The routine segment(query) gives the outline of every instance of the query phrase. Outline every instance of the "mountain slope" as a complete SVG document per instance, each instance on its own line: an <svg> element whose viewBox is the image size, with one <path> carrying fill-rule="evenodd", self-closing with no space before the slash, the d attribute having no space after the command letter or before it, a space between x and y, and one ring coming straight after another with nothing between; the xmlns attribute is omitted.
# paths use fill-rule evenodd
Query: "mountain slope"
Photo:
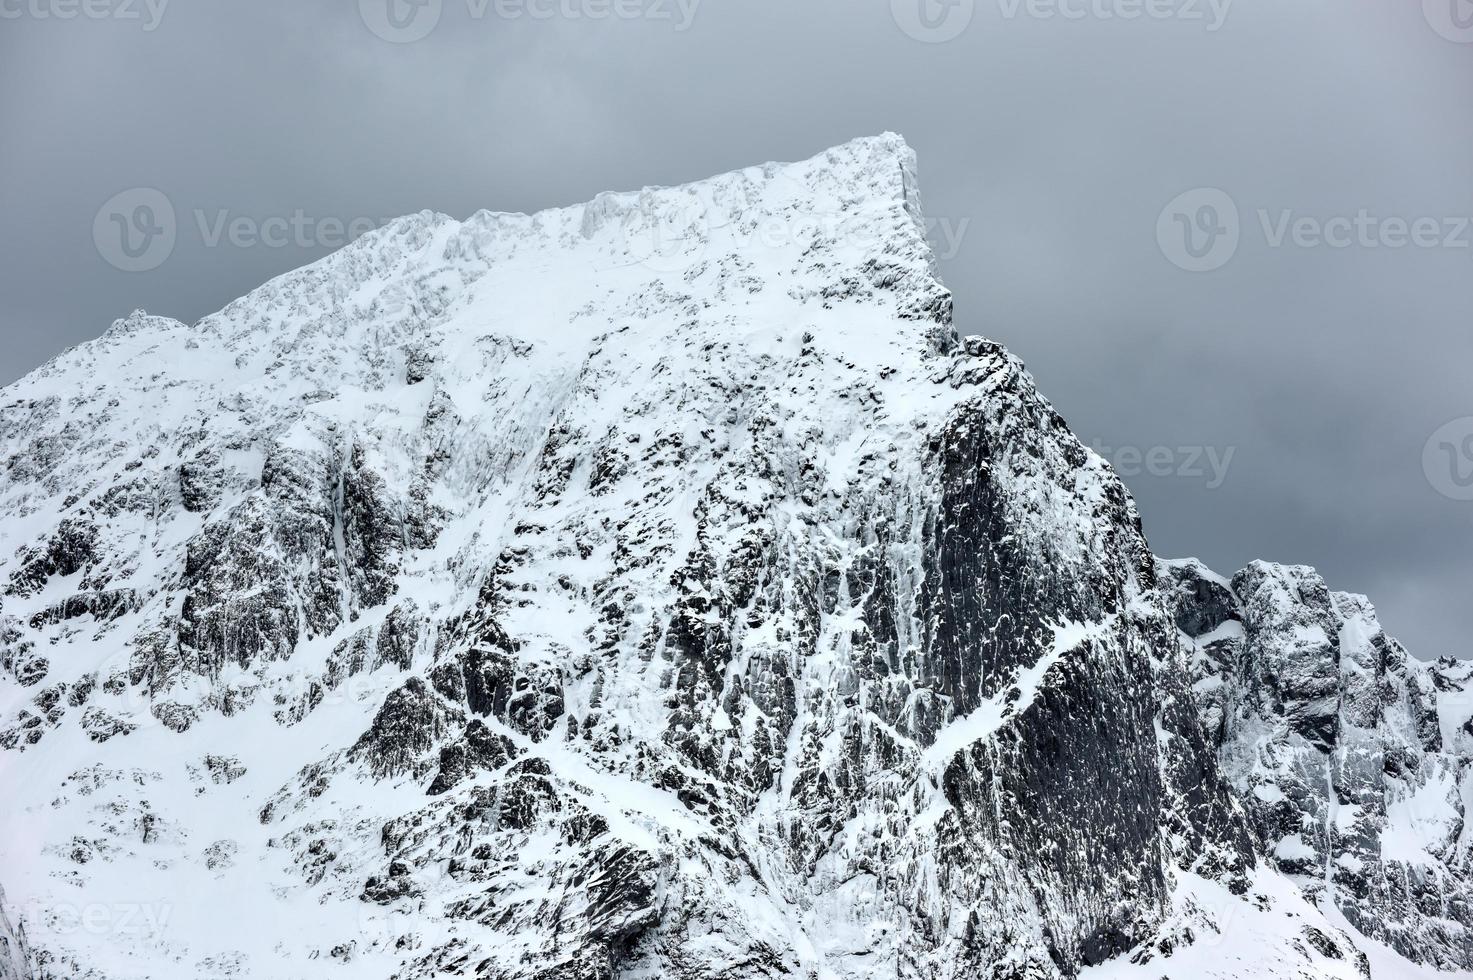
<svg viewBox="0 0 1473 980"><path fill-rule="evenodd" d="M1371 604L1362 596L1332 592L1310 568L1255 562L1228 581L1190 561L1162 564L1177 623L1193 651L1194 685L1209 734L1219 749L1223 771L1243 801L1272 864L1293 878L1304 892L1363 932L1414 960L1446 970L1473 968L1473 881L1470 877L1467 807L1473 793L1469 761L1473 743L1473 695L1469 663L1447 660L1432 664L1416 661L1380 627Z"/></svg>
<svg viewBox="0 0 1473 980"><path fill-rule="evenodd" d="M5 390L1 404L0 784L12 802L0 816L0 977L86 977L1069 977L1086 965L1147 970L1228 930L1240 907L1276 924L1282 954L1240 976L1360 977L1365 960L1279 871L1256 856L1257 828L1217 761L1222 734L1203 722L1183 644L1129 496L1105 463L1077 442L1016 360L991 342L959 338L924 239L911 150L887 135L814 157L534 215L410 216L189 326L139 313Z"/></svg>

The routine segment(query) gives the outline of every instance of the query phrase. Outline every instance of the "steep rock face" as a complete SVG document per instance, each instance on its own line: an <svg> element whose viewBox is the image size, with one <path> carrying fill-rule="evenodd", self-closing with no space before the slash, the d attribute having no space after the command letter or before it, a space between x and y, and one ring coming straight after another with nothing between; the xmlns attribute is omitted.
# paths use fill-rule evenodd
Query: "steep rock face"
<svg viewBox="0 0 1473 980"><path fill-rule="evenodd" d="M775 977L1058 978L1107 961L1148 971L1228 930L1238 906L1281 932L1250 976L1358 977L1355 947L1255 858L1250 825L1218 769L1217 736L1206 733L1131 500L1103 461L1079 445L1015 359L990 342L959 338L924 240L911 151L892 135L841 146L818 157L533 215L410 216L189 326L138 314L4 391L0 424L1 582L0 778L14 803L0 814L0 871L28 977ZM1300 728L1323 740L1321 684ZM71 928L80 902L105 929ZM239 907L270 910L241 930Z"/></svg>
<svg viewBox="0 0 1473 980"><path fill-rule="evenodd" d="M20 980L31 973L27 963L29 955L24 943L23 933L17 930L10 920L3 890L0 890L0 980Z"/></svg>
<svg viewBox="0 0 1473 980"><path fill-rule="evenodd" d="M1444 969L1473 968L1473 880L1469 876L1467 827L1473 706L1466 663L1419 663L1382 630L1366 598L1331 591L1312 569L1255 562L1227 582L1193 561L1162 565L1162 576L1178 625L1192 649L1194 682L1205 727L1217 745L1223 771L1243 801L1270 860L1320 903L1337 909L1358 931L1388 944L1409 959Z"/></svg>

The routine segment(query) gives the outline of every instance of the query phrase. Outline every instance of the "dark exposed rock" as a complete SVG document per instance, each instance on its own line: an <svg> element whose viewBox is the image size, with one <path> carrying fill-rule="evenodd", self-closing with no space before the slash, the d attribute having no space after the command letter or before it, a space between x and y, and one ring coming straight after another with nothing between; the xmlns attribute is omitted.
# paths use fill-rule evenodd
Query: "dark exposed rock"
<svg viewBox="0 0 1473 980"><path fill-rule="evenodd" d="M1185 562L1161 563L1160 571L1161 585L1164 596L1175 617L1176 627L1191 638L1200 637L1215 630L1224 623L1239 618L1239 605L1230 585L1219 578L1199 562L1194 560Z"/></svg>
<svg viewBox="0 0 1473 980"><path fill-rule="evenodd" d="M181 500L185 510L194 513L207 513L219 504L222 494L224 478L219 451L209 447L195 457L180 464L178 477Z"/></svg>
<svg viewBox="0 0 1473 980"><path fill-rule="evenodd" d="M165 727L176 733L182 733L188 731L198 719L199 715L198 709L191 705L165 701L153 703L151 713Z"/></svg>
<svg viewBox="0 0 1473 980"><path fill-rule="evenodd" d="M110 715L96 707L87 710L82 719L82 727L92 741L102 743L115 736L128 734L135 730L135 726Z"/></svg>
<svg viewBox="0 0 1473 980"><path fill-rule="evenodd" d="M407 384L414 385L425 381L429 376L434 363L432 353L421 347L412 347L406 353L405 379Z"/></svg>
<svg viewBox="0 0 1473 980"><path fill-rule="evenodd" d="M206 755L201 759L205 772L211 781L218 785L226 785L246 774L246 768L236 758L213 755Z"/></svg>
<svg viewBox="0 0 1473 980"><path fill-rule="evenodd" d="M378 632L375 651L379 664L392 664L402 670L407 670L411 667L415 650L424 629L423 621L418 614L415 604L410 600L393 607Z"/></svg>
<svg viewBox="0 0 1473 980"><path fill-rule="evenodd" d="M189 327L139 314L20 383L0 399L1 497L29 546L0 558L7 594L0 618L0 752L41 752L34 785L8 785L23 842L0 844L44 901L91 893L97 871L144 886L177 867L201 869L293 914L253 918L249 956L182 915L166 937L64 937L42 916L26 917L34 979L99 977L83 954L151 976L294 976L324 963L396 979L611 980L622 977L1065 980L1112 958L1166 977L1241 914L1270 935L1223 958L1224 969L1305 980L1365 967L1351 943L1284 880L1407 954L1444 967L1470 964L1464 810L1473 736L1470 672L1412 664L1355 599L1330 592L1311 572L1253 566L1228 584L1195 563L1154 563L1121 482L1077 440L1005 349L952 330L952 298L933 272L909 150L891 136L840 147L806 164L751 168L699 186L619 195L544 215L409 216ZM175 742L169 773L47 781L50 761L89 749L105 757ZM226 839L215 818L244 805L272 835ZM208 372L176 371L168 354L209 345ZM651 239L691 260L674 271L646 253Z"/></svg>
<svg viewBox="0 0 1473 980"><path fill-rule="evenodd" d="M436 689L450 700L464 703L473 714L494 717L519 732L535 739L544 738L564 713L561 673L555 669L522 662L502 633L483 629L482 636L491 639L492 643L479 643L433 669L431 677Z"/></svg>
<svg viewBox="0 0 1473 980"><path fill-rule="evenodd" d="M441 749L438 773L427 791L431 795L438 795L446 792L478 770L496 770L518 755L515 747L506 737L491 733L480 719L472 719L461 736Z"/></svg>
<svg viewBox="0 0 1473 980"><path fill-rule="evenodd" d="M10 591L23 596L34 594L53 576L71 576L85 569L96 557L98 530L94 523L82 518L64 518L41 549L24 549L17 561L18 567L10 576Z"/></svg>
<svg viewBox="0 0 1473 980"><path fill-rule="evenodd" d="M273 516L262 500L254 496L231 510L227 516L206 526L189 544L184 573L185 595L178 626L179 645L190 667L204 674L214 674L227 664L247 665L258 658L271 659L287 657L301 635L304 626L289 567L271 546ZM336 613L321 603L314 603L321 626L335 622ZM331 526L325 524L320 530L324 539Z"/></svg>
<svg viewBox="0 0 1473 980"><path fill-rule="evenodd" d="M1241 622L1241 628L1196 646L1195 684L1204 721L1220 735L1223 770L1244 805L1273 865L1299 878L1307 893L1334 903L1357 929L1394 947L1408 958L1448 969L1473 967L1473 921L1467 896L1473 890L1464 861L1448 844L1461 834L1464 801L1458 788L1469 775L1467 756L1448 754L1438 720L1439 697L1473 715L1473 700L1466 699L1467 672L1459 665L1421 666L1382 631L1369 604L1361 597L1331 592L1314 570L1259 562L1234 576L1226 618L1216 578L1204 569L1175 562L1177 622ZM1305 941L1322 955L1364 960L1324 932L1305 928ZM1193 578L1211 578L1211 587L1190 584ZM1206 610L1188 608L1200 600Z"/></svg>
<svg viewBox="0 0 1473 980"><path fill-rule="evenodd" d="M134 589L123 588L117 589L92 591L75 594L34 614L29 623L31 629L37 630L85 615L89 615L102 622L110 621L139 608L140 600Z"/></svg>
<svg viewBox="0 0 1473 980"><path fill-rule="evenodd" d="M413 677L386 698L369 728L358 740L349 753L350 758L360 762L379 778L388 778L420 769L422 758L443 736L454 715L440 701L422 679Z"/></svg>
<svg viewBox="0 0 1473 980"><path fill-rule="evenodd" d="M1243 618L1249 634L1243 658L1250 692L1261 702L1282 705L1291 729L1323 748L1334 742L1338 722L1340 679L1339 623L1333 610L1330 593L1318 576L1303 569L1286 569L1258 562L1235 575L1233 589L1243 599Z"/></svg>
<svg viewBox="0 0 1473 980"><path fill-rule="evenodd" d="M26 644L14 652L10 667L17 683L23 687L33 686L44 680L50 669L50 660L38 653L30 644Z"/></svg>
<svg viewBox="0 0 1473 980"><path fill-rule="evenodd" d="M344 560L350 591L362 607L372 607L386 602L396 589L395 578L399 568L397 555L405 548L405 536L399 520L395 518L385 482L369 465L366 452L361 444L355 443L341 481L341 528L344 544Z"/></svg>

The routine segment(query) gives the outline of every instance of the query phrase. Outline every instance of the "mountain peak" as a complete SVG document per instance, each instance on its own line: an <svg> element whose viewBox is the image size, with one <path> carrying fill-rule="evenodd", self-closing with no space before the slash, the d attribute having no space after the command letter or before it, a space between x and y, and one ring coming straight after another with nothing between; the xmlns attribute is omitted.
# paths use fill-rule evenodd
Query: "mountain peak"
<svg viewBox="0 0 1473 980"><path fill-rule="evenodd" d="M191 328L140 312L6 390L0 452L0 980L314 976L335 960L344 978L421 980L467 970L498 978L771 976L1072 979L1105 959L1176 977L1217 968L1205 938L1249 921L1238 976L1355 980L1354 943L1305 899L1343 852L1348 873L1380 858L1304 831L1338 819L1325 794L1325 748L1406 764L1398 785L1378 761L1354 774L1366 800L1448 791L1425 828L1462 828L1463 715L1439 720L1423 673L1404 669L1378 687L1390 642L1319 588L1246 592L1193 563L1153 565L1132 500L1101 457L1084 449L1006 351L977 337L959 343L923 236L910 148L889 134L672 188L647 188L535 214L409 215L251 293ZM1389 866L1345 913L1412 956L1467 966L1462 930L1375 897L1405 877ZM135 901L163 895L168 927L94 935L60 913ZM1378 740L1394 724L1414 731L1361 753L1347 725ZM1271 786L1248 761L1293 756ZM1439 908L1467 909L1463 887L1449 884ZM265 909L241 930L239 908Z"/></svg>
<svg viewBox="0 0 1473 980"><path fill-rule="evenodd" d="M195 356L190 374L216 389L252 385L262 372L310 373L313 385L351 383L385 359L402 358L405 347L462 343L494 333L576 357L613 323L632 318L661 337L688 320L671 311L721 304L740 319L776 323L787 317L772 300L778 290L801 304L813 300L827 308L887 295L891 314L951 333L951 296L938 279L920 208L914 153L900 136L889 133L850 141L798 162L753 166L682 185L600 194L590 202L525 214L482 210L462 221L431 211L402 216L311 264L276 277L191 327L137 310L96 340L71 349L14 386L35 398L79 376L99 381L95 367L108 362L115 382L125 377L147 387L164 352L201 345L226 356Z"/></svg>

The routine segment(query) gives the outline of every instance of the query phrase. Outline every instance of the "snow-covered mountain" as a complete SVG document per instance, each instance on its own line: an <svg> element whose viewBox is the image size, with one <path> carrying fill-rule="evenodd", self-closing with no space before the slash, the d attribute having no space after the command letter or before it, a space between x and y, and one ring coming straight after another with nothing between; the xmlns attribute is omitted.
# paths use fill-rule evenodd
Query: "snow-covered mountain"
<svg viewBox="0 0 1473 980"><path fill-rule="evenodd" d="M1330 591L1313 569L1258 562L1226 580L1194 561L1162 563L1163 589L1184 637L1190 643L1194 691L1223 772L1246 809L1269 861L1326 909L1336 909L1357 931L1386 943L1404 956L1445 969L1473 969L1473 887L1469 851L1473 833L1464 823L1473 790L1469 761L1473 754L1473 664L1461 661L1419 662L1384 633L1367 598Z"/></svg>
<svg viewBox="0 0 1473 980"><path fill-rule="evenodd" d="M0 978L748 978L1365 977L1473 966L1463 825L1473 733L1460 664L1419 665L1381 633L1365 600L1329 593L1310 571L1254 565L1229 583L1190 563L1157 564L1124 486L1066 427L1013 356L957 327L925 241L912 152L892 135L852 142L797 165L772 165L535 215L408 216L190 326L139 313L4 390L0 405Z"/></svg>

